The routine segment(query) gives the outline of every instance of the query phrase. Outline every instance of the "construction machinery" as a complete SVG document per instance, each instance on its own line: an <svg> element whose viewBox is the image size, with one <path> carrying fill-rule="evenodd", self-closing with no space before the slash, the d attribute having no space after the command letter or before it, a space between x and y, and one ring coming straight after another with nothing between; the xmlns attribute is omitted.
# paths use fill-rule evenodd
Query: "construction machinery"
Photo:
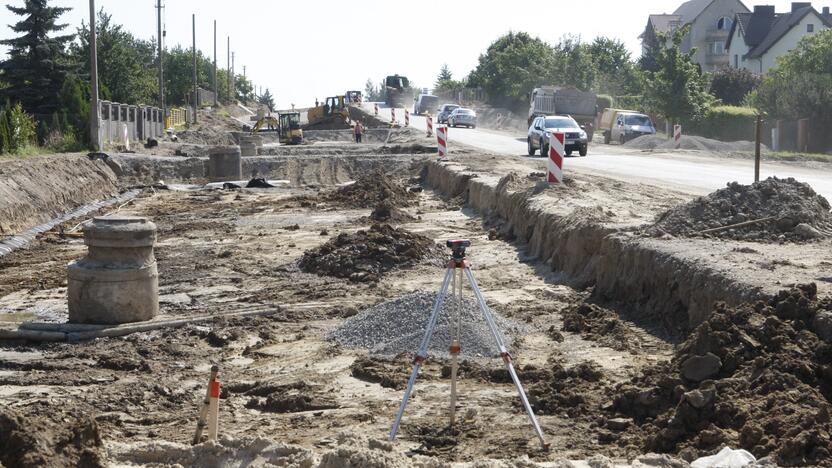
<svg viewBox="0 0 832 468"><path fill-rule="evenodd" d="M278 120L270 114L262 116L257 120L255 124L251 129L252 134L260 132L275 132L279 131L279 124Z"/></svg>
<svg viewBox="0 0 832 468"><path fill-rule="evenodd" d="M361 91L347 91L345 94L345 98L348 105L360 105L363 101L363 95Z"/></svg>
<svg viewBox="0 0 832 468"><path fill-rule="evenodd" d="M328 97L321 105L312 108L308 110L307 115L308 125L315 125L323 122L338 119L342 119L346 122L349 118L349 109L345 102L345 96L338 96Z"/></svg>
<svg viewBox="0 0 832 468"><path fill-rule="evenodd" d="M410 101L412 101L412 92L408 78L400 75L387 76L384 80L385 86L385 103L392 108L399 108L409 106Z"/></svg>
<svg viewBox="0 0 832 468"><path fill-rule="evenodd" d="M287 112L285 113L279 113L279 139L280 143L285 144L295 145L303 143L303 132L300 123L300 114L297 112Z"/></svg>

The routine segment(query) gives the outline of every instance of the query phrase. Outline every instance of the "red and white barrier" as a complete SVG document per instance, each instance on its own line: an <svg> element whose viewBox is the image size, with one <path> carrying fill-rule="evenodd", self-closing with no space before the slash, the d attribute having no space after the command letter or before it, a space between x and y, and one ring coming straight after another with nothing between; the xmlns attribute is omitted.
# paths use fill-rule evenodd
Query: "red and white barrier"
<svg viewBox="0 0 832 468"><path fill-rule="evenodd" d="M564 133L552 133L550 137L549 146L549 157L547 161L548 182L551 184L560 184L563 180L563 164L565 152L565 137Z"/></svg>
<svg viewBox="0 0 832 468"><path fill-rule="evenodd" d="M375 103L374 106L374 115L377 117L379 113L379 110L378 103Z"/></svg>
<svg viewBox="0 0 832 468"><path fill-rule="evenodd" d="M395 108L391 108L391 121L393 124L397 123Z"/></svg>
<svg viewBox="0 0 832 468"><path fill-rule="evenodd" d="M409 127L410 123L410 115L408 110L406 108L404 111L404 123L405 127Z"/></svg>
<svg viewBox="0 0 832 468"><path fill-rule="evenodd" d="M433 135L433 120L432 116L428 113L426 116L427 132L427 137L432 137Z"/></svg>
<svg viewBox="0 0 832 468"><path fill-rule="evenodd" d="M678 125L674 125L674 135L675 149L679 149L681 148L682 126L677 124Z"/></svg>
<svg viewBox="0 0 832 468"><path fill-rule="evenodd" d="M437 126L437 130L438 154L439 158L443 158L447 156L447 142L448 126Z"/></svg>

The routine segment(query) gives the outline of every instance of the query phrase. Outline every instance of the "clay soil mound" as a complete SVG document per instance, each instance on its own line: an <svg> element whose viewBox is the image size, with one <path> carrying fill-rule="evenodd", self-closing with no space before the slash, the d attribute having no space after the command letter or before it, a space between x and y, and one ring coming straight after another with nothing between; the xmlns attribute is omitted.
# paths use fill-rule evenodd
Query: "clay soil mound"
<svg viewBox="0 0 832 468"><path fill-rule="evenodd" d="M103 460L103 444L97 423L92 419L85 417L73 420L68 417L57 423L45 417L26 417L12 410L4 410L0 415L0 466L15 467L40 467L44 466L61 467L79 467L94 468L106 466Z"/></svg>
<svg viewBox="0 0 832 468"><path fill-rule="evenodd" d="M384 273L396 268L404 268L411 267L426 259L439 259L441 254L431 239L402 229L397 229L385 224L377 224L366 230L360 230L353 234L341 234L319 247L305 253L299 262L300 269L306 272L349 279L358 282L378 281Z"/></svg>
<svg viewBox="0 0 832 468"><path fill-rule="evenodd" d="M718 303L709 319L698 327L680 347L672 361L649 368L642 376L619 386L614 393L613 411L633 419L637 427L620 436L619 445L634 445L644 450L681 454L685 460L714 453L724 446L747 449L758 458L770 456L779 466L832 466L832 423L830 417L832 390L832 300L816 298L817 287L811 283L780 293L770 301L743 305L733 308Z"/></svg>
<svg viewBox="0 0 832 468"><path fill-rule="evenodd" d="M406 223L414 221L416 219L406 212L394 206L390 202L386 201L377 205L373 210L369 218L374 222L385 223Z"/></svg>
<svg viewBox="0 0 832 468"><path fill-rule="evenodd" d="M375 207L383 203L398 207L410 205L412 195L406 188L387 175L380 171L376 171L360 178L353 184L342 187L328 195L328 200L359 208L366 208Z"/></svg>
<svg viewBox="0 0 832 468"><path fill-rule="evenodd" d="M832 216L829 202L813 190L808 184L799 182L791 178L783 179L774 177L747 186L732 181L727 187L674 208L662 214L650 231L683 236L696 236L708 229L731 226L750 221L764 220L758 223L722 230L708 235L724 238L758 241L769 240L784 240L799 241L828 236L832 227Z"/></svg>

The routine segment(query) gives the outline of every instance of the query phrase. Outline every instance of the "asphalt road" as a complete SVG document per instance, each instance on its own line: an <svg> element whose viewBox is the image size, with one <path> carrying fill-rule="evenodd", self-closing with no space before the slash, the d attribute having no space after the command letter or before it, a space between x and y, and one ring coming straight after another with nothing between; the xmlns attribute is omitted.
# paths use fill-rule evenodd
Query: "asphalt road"
<svg viewBox="0 0 832 468"><path fill-rule="evenodd" d="M728 182L736 181L746 185L752 183L754 174L753 160L687 152L681 153L647 153L626 149L616 145L595 144L590 146L588 157L570 157L565 160L564 171L567 175L570 170L600 175L626 181L640 182L699 195L703 195L724 187ZM454 141L495 153L518 158L528 158L524 134L512 134L484 129L450 128L448 137L449 153L452 158ZM782 178L792 177L800 181L809 183L815 191L832 201L832 165L820 163L772 163L763 161L761 169L761 178L776 176ZM426 122L424 117L411 116L411 126L425 130ZM390 120L390 109L380 104L380 118ZM398 121L403 121L404 109L396 109ZM364 103L365 109L372 113L372 104Z"/></svg>

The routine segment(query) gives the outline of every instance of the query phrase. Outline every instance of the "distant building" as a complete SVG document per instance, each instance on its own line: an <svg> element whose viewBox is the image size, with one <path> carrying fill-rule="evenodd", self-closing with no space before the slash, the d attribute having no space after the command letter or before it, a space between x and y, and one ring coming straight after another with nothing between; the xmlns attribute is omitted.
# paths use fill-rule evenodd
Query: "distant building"
<svg viewBox="0 0 832 468"><path fill-rule="evenodd" d="M684 3L671 14L660 14L650 15L646 28L641 37L644 50L656 41L657 33L669 34L682 27L690 25L690 30L683 40L681 45L682 51L687 52L695 48L696 52L693 60L700 65L703 71L712 71L729 66L729 57L726 46L734 19L738 13L749 13L748 8L739 0L691 0Z"/></svg>
<svg viewBox="0 0 832 468"><path fill-rule="evenodd" d="M728 48L732 67L745 69L763 75L776 65L778 58L796 47L803 37L832 27L832 15L829 7L824 7L821 13L817 11L810 2L794 2L789 13L775 13L775 6L755 6L753 13L738 13L730 33Z"/></svg>

